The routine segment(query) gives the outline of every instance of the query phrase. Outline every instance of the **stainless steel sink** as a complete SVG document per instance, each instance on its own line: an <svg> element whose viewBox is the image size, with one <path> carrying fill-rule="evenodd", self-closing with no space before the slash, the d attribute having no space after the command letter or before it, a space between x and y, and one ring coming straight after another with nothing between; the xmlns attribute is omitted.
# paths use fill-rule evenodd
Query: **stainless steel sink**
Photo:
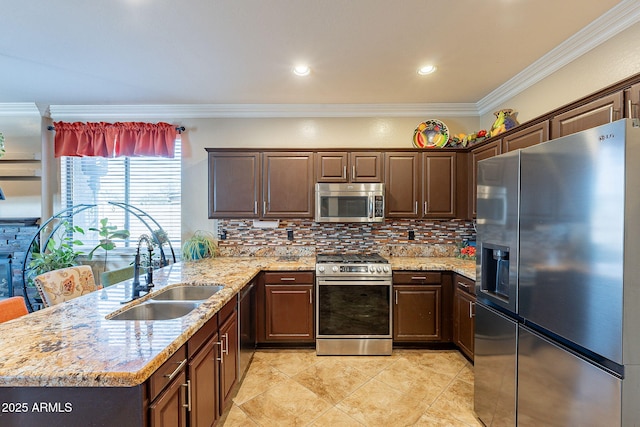
<svg viewBox="0 0 640 427"><path fill-rule="evenodd" d="M209 298L224 288L224 286L214 285L206 285L202 286L192 285L185 285L166 289L166 290L160 292L151 298L152 300L167 301L201 301Z"/></svg>
<svg viewBox="0 0 640 427"><path fill-rule="evenodd" d="M166 320L178 318L186 315L196 308L201 303L193 301L149 301L132 307L118 314L111 317L107 316L108 320Z"/></svg>

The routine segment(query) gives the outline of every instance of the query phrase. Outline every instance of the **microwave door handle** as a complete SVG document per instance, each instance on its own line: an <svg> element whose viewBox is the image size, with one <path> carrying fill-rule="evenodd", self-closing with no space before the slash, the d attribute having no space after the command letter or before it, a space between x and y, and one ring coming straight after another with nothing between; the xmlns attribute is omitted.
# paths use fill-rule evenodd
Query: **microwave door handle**
<svg viewBox="0 0 640 427"><path fill-rule="evenodd" d="M369 195L369 219L373 220L374 214L374 199L373 195Z"/></svg>

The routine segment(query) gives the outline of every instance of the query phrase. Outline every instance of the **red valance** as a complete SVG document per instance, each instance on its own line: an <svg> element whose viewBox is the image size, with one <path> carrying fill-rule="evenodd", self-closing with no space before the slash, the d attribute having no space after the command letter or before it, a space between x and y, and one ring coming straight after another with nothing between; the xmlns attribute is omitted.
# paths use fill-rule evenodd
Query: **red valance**
<svg viewBox="0 0 640 427"><path fill-rule="evenodd" d="M177 135L176 126L166 123L121 122L113 123L87 123L77 122L73 123L55 122L55 157L68 156L80 157L85 156L111 157L130 156L174 157L175 140Z"/></svg>

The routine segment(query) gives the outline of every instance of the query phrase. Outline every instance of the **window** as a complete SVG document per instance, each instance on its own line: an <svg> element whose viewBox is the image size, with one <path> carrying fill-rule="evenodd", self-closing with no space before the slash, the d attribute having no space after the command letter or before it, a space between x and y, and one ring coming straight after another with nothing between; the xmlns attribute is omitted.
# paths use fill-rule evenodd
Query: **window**
<svg viewBox="0 0 640 427"><path fill-rule="evenodd" d="M175 158L147 157L120 157L114 158L92 157L61 157L61 188L63 208L81 204L92 204L98 205L73 216L73 224L84 229L87 234L75 236L87 246L95 246L99 240L97 232L86 232L91 227L99 228L99 221L103 218L109 218L109 224L130 231L130 242L117 243L117 247L135 246L140 234L150 234L149 228L134 214L109 202L125 203L141 210L156 221L168 235L174 250L180 247L181 231L181 142L179 137L175 144ZM150 218L142 216L155 232L157 228Z"/></svg>

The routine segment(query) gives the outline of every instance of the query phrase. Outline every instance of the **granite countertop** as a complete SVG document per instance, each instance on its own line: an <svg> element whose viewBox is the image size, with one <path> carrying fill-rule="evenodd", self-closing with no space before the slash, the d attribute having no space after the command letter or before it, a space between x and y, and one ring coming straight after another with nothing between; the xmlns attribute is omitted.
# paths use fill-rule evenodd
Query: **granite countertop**
<svg viewBox="0 0 640 427"><path fill-rule="evenodd" d="M147 296L126 305L120 303L129 297L131 281L124 282L64 303L38 311L14 320L0 324L0 386L127 387L141 384L227 302L261 271L314 271L315 257L292 258L286 257L222 257L188 263L176 263L154 272L154 291L182 284L208 285L213 284L223 285L224 289L205 301L189 314L177 319L153 321L132 321L106 320L106 316L114 312L145 301ZM441 270L454 271L475 280L475 266L474 262L451 258L429 258L391 257L390 261L394 270Z"/></svg>

